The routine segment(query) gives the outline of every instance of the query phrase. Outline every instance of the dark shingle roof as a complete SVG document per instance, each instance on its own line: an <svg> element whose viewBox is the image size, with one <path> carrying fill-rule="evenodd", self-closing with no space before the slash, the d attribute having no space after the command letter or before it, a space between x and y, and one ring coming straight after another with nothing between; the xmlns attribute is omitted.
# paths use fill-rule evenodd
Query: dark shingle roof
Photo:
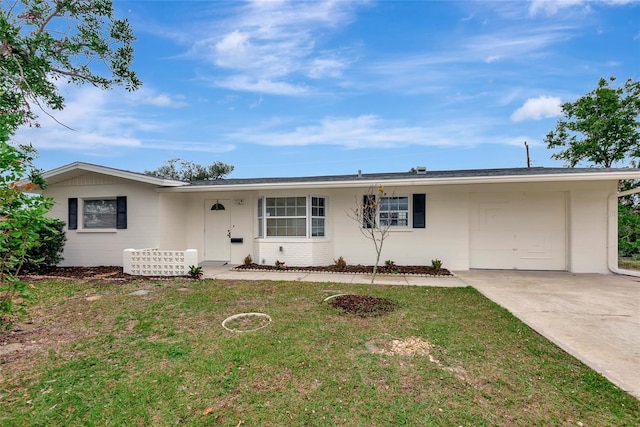
<svg viewBox="0 0 640 427"><path fill-rule="evenodd" d="M470 178L520 176L563 175L592 173L597 174L616 172L640 172L640 169L622 168L556 168L535 167L531 168L511 168L433 171L427 171L423 173L412 171L405 172L337 175L298 177L247 178L236 178L213 180L203 180L190 182L191 186L241 185L264 184L277 184L298 183L347 182L378 181L410 179L415 180L419 179Z"/></svg>

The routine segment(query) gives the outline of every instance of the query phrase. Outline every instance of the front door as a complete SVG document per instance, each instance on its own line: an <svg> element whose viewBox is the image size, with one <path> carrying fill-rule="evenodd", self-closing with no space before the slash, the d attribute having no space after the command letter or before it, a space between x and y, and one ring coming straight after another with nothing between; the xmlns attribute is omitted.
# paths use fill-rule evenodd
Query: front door
<svg viewBox="0 0 640 427"><path fill-rule="evenodd" d="M231 226L230 213L230 209L232 205L230 200L206 200L204 208L205 210L205 259L209 261L230 261L230 230Z"/></svg>

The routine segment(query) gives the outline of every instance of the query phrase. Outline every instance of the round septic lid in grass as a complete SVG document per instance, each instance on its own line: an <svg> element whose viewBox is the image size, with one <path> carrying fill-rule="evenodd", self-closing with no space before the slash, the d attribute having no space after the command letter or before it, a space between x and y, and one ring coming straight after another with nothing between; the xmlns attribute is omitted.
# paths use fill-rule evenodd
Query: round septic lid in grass
<svg viewBox="0 0 640 427"><path fill-rule="evenodd" d="M234 332L247 332L261 329L269 325L272 321L271 317L263 313L239 313L226 318L222 323L222 327L227 330Z"/></svg>

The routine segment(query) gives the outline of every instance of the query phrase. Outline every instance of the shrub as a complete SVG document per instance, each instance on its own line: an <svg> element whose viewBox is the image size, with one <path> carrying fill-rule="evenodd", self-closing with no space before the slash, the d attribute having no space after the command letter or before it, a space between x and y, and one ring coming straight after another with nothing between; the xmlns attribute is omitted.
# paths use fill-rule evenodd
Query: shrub
<svg viewBox="0 0 640 427"><path fill-rule="evenodd" d="M285 262L282 262L276 259L275 264L276 269L281 270L285 270L287 268Z"/></svg>
<svg viewBox="0 0 640 427"><path fill-rule="evenodd" d="M432 268L436 271L439 271L442 267L442 262L441 260L436 258L431 261Z"/></svg>
<svg viewBox="0 0 640 427"><path fill-rule="evenodd" d="M188 274L191 279L198 280L202 278L203 274L202 267L200 266L191 265L190 267L189 265L189 270Z"/></svg>
<svg viewBox="0 0 640 427"><path fill-rule="evenodd" d="M244 265L249 265L253 264L252 256L249 253L244 259Z"/></svg>
<svg viewBox="0 0 640 427"><path fill-rule="evenodd" d="M27 252L23 269L32 272L45 272L54 267L63 259L62 255L65 243L67 239L64 229L65 223L59 219L53 218L45 218L44 222L37 232L39 236L39 245L30 248Z"/></svg>
<svg viewBox="0 0 640 427"><path fill-rule="evenodd" d="M385 266L390 269L394 268L395 266L395 262L392 260L386 260L385 262Z"/></svg>
<svg viewBox="0 0 640 427"><path fill-rule="evenodd" d="M342 256L341 256L336 260L334 260L335 265L339 270L343 270L347 267L347 263L346 262Z"/></svg>

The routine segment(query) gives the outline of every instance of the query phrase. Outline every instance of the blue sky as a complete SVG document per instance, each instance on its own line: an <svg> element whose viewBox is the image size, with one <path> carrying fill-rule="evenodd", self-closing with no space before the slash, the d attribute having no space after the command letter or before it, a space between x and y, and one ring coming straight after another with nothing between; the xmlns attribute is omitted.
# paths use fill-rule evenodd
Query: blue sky
<svg viewBox="0 0 640 427"><path fill-rule="evenodd" d="M104 92L90 87L63 87L67 108L55 117L73 130L62 127L41 114L41 129L22 129L15 138L21 142L31 142L39 151L38 166L48 170L77 160L135 171L154 169L175 156L203 164L222 161L235 166L232 177L266 177L406 171L418 165L434 170L526 166L525 141L530 145L533 166L564 166L551 158L543 140L559 118L561 102L571 101L595 88L600 77L616 76L620 84L628 78L640 80L640 3L621 0L507 1L337 1L208 2L204 1L115 1L116 16L129 18L137 37L134 67L144 84L135 94L119 89Z"/></svg>

